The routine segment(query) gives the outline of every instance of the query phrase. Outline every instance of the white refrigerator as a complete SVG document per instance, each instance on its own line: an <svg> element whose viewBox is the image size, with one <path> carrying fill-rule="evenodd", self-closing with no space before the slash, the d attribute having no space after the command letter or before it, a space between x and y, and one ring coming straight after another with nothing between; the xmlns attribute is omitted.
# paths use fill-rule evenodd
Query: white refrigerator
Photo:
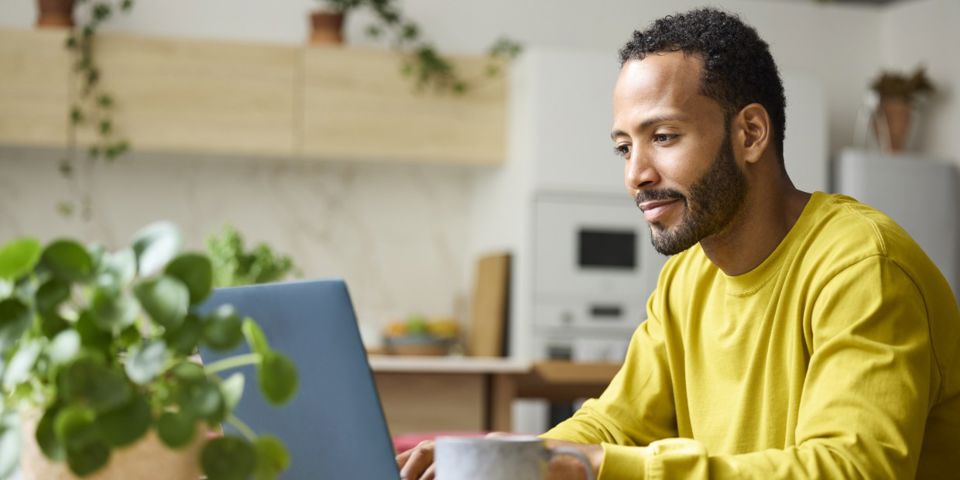
<svg viewBox="0 0 960 480"><path fill-rule="evenodd" d="M957 166L948 161L910 153L892 155L850 149L843 152L836 163L835 192L848 195L887 214L910 234L939 268L950 283L956 297L960 291L960 183Z"/></svg>

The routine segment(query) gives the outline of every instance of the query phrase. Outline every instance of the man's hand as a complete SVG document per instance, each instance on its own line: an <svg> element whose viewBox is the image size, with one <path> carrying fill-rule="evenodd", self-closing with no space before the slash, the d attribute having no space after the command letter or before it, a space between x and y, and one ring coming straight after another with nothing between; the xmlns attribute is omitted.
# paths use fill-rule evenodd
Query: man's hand
<svg viewBox="0 0 960 480"><path fill-rule="evenodd" d="M435 478L434 455L434 441L427 440L420 443L415 447L400 454L395 458L400 469L400 478L404 480L432 480Z"/></svg>
<svg viewBox="0 0 960 480"><path fill-rule="evenodd" d="M415 447L398 455L396 459L400 472L401 480L434 480L435 476L434 457L434 441L427 440L422 442ZM585 480L586 477L582 463L574 457L567 455L560 455L552 458L549 465L547 480ZM549 448L563 446L576 448L582 451L590 461L593 472L596 478L603 456L603 451L600 445L581 444L547 439L545 443ZM497 432L487 435L491 437L510 435Z"/></svg>
<svg viewBox="0 0 960 480"><path fill-rule="evenodd" d="M576 458L569 455L560 455L552 458L549 465L547 479L552 480L585 480L584 465ZM601 445L583 444L569 442L549 439L545 439L545 443L549 448L562 447L571 447L581 450L590 461L592 470L595 478L598 476L599 469L603 458L603 450Z"/></svg>

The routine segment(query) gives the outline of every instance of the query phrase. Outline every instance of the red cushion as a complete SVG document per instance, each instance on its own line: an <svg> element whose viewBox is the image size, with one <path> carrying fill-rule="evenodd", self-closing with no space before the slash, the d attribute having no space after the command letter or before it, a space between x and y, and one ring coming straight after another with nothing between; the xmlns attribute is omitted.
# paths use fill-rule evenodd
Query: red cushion
<svg viewBox="0 0 960 480"><path fill-rule="evenodd" d="M399 435L393 437L393 442L396 452L403 452L415 447L424 440L433 440L438 437L442 436L465 437L481 437L486 435L486 432L427 432L425 433L411 433Z"/></svg>

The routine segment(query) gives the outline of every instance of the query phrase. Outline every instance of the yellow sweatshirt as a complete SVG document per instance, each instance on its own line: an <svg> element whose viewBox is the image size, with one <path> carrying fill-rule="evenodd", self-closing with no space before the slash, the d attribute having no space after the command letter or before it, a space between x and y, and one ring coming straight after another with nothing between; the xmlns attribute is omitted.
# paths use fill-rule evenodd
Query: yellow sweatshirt
<svg viewBox="0 0 960 480"><path fill-rule="evenodd" d="M622 368L601 397L587 401L573 417L547 432L543 437L604 445L600 479L842 479L960 478L960 314L957 302L941 273L910 237L887 216L848 197L815 192L792 229L773 253L751 272L729 277L710 262L698 245L668 260L647 306L648 318L636 330Z"/></svg>

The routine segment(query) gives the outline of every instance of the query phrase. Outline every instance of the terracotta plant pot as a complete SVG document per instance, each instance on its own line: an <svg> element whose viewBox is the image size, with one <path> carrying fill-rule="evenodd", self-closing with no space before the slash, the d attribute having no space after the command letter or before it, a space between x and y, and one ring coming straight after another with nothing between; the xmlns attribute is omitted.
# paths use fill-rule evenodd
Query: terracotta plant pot
<svg viewBox="0 0 960 480"><path fill-rule="evenodd" d="M133 479L144 480L199 479L201 475L199 456L207 436L207 431L201 421L193 442L182 449L171 449L163 444L152 429L142 438L131 445L112 451L109 461L103 468L81 479L76 476L70 471L65 462L52 462L41 452L34 438L34 434L40 414L36 412L23 412L21 416L22 453L21 458L21 480L120 480Z"/></svg>
<svg viewBox="0 0 960 480"><path fill-rule="evenodd" d="M905 150L909 139L911 123L912 105L909 100L899 97L887 97L881 99L874 118L874 128L877 133L879 143L884 150L891 153L901 152Z"/></svg>
<svg viewBox="0 0 960 480"><path fill-rule="evenodd" d="M68 28L74 26L73 15L74 0L37 0L37 7L38 15L36 25L38 27L64 27Z"/></svg>
<svg viewBox="0 0 960 480"><path fill-rule="evenodd" d="M342 29L344 18L343 13L316 12L312 12L310 17L311 25L310 43L315 44L338 45L343 43Z"/></svg>

